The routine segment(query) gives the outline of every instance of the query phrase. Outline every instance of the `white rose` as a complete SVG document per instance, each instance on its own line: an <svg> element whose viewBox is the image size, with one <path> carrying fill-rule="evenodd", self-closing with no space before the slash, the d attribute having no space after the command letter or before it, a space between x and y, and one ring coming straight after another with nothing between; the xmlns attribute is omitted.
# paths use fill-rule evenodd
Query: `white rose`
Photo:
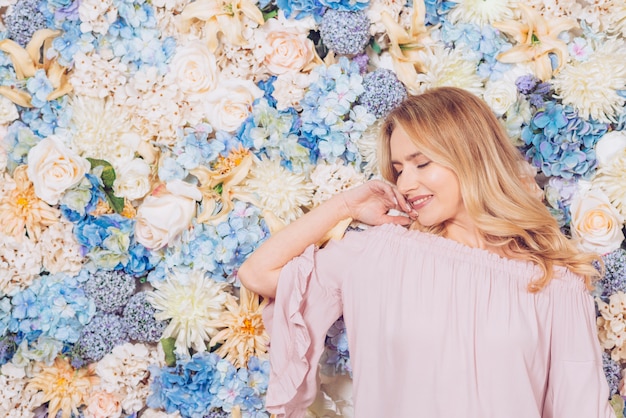
<svg viewBox="0 0 626 418"><path fill-rule="evenodd" d="M57 204L64 192L79 183L90 169L90 163L68 148L59 137L53 135L42 140L29 150L27 159L28 165L27 173L29 178L33 183L36 195L50 205Z"/></svg>
<svg viewBox="0 0 626 418"><path fill-rule="evenodd" d="M19 117L18 111L16 105L10 100L4 96L0 95L0 125L10 124L9 123L15 120Z"/></svg>
<svg viewBox="0 0 626 418"><path fill-rule="evenodd" d="M116 174L116 179L113 185L113 189L116 196L124 197L130 200L134 200L142 198L151 190L150 174L151 170L149 164L144 160L140 158L135 158L129 163L123 166Z"/></svg>
<svg viewBox="0 0 626 418"><path fill-rule="evenodd" d="M619 248L624 238L622 228L624 220L621 214L611 204L607 196L601 190L596 189L581 193L574 196L570 208L572 220L571 221L571 229L572 235L576 240L579 247L586 251L595 252L599 254L605 254Z"/></svg>
<svg viewBox="0 0 626 418"><path fill-rule="evenodd" d="M192 220L196 213L196 199L184 195L174 194L162 186L151 195L147 196L137 210L135 230L135 235L138 242L150 249L156 250L174 242L184 230L188 228ZM196 188L197 194L201 196L200 192Z"/></svg>
<svg viewBox="0 0 626 418"><path fill-rule="evenodd" d="M216 58L205 42L198 41L192 41L179 48L172 60L171 67L171 72L175 77L176 83L184 93L193 96L202 95L214 89L217 83L217 67Z"/></svg>
<svg viewBox="0 0 626 418"><path fill-rule="evenodd" d="M607 166L614 157L624 152L626 148L626 133L623 131L612 131L602 136L596 144L595 148L596 158L600 167Z"/></svg>
<svg viewBox="0 0 626 418"><path fill-rule="evenodd" d="M206 101L206 113L210 123L215 129L229 132L233 132L240 126L250 113L252 104L254 100L263 96L263 92L251 80L232 79L221 82L218 88L208 94Z"/></svg>
<svg viewBox="0 0 626 418"><path fill-rule="evenodd" d="M498 81L488 82L485 89L483 97L485 101L498 116L501 116L506 113L509 109L518 99L518 94L516 84L503 80L496 80Z"/></svg>
<svg viewBox="0 0 626 418"><path fill-rule="evenodd" d="M121 416L122 412L122 407L120 401L115 394L100 390L101 391L92 392L87 403L87 407L84 412L86 418L116 418Z"/></svg>
<svg viewBox="0 0 626 418"><path fill-rule="evenodd" d="M279 75L291 71L300 71L315 58L314 47L313 42L307 38L307 33L301 33L296 29L291 29L283 27L277 20L274 19L267 21L264 27L267 33L266 38L267 51L265 57L264 63L269 71L275 75Z"/></svg>

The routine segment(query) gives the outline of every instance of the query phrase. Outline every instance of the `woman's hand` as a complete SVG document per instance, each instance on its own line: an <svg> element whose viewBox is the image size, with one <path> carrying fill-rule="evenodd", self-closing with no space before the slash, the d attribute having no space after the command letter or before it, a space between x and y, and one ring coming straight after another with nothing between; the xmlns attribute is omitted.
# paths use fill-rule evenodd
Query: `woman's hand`
<svg viewBox="0 0 626 418"><path fill-rule="evenodd" d="M370 225L380 225L386 223L391 223L403 225L408 225L417 218L417 214L409 204L404 197L394 186L379 180L371 180L371 181L342 193L339 196L342 200L351 218ZM409 217L401 215L395 216L387 213L392 209L407 213Z"/></svg>

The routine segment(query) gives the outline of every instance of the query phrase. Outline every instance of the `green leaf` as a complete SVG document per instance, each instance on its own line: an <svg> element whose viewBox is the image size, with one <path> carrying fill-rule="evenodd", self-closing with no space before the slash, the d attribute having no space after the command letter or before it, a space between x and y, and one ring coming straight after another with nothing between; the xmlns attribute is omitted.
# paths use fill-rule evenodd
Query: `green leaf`
<svg viewBox="0 0 626 418"><path fill-rule="evenodd" d="M107 198L107 200L109 204L114 211L119 214L123 211L125 203L124 199L119 197L115 195L111 189L107 188L106 187L104 191Z"/></svg>
<svg viewBox="0 0 626 418"><path fill-rule="evenodd" d="M223 183L219 183L212 189L215 191L219 194L221 195L223 191Z"/></svg>
<svg viewBox="0 0 626 418"><path fill-rule="evenodd" d="M263 15L264 21L266 21L277 16L278 12L278 10L276 9L268 12L264 12Z"/></svg>
<svg viewBox="0 0 626 418"><path fill-rule="evenodd" d="M378 55L380 55L382 51L382 49L380 46L372 36L370 43L370 45L373 51Z"/></svg>
<svg viewBox="0 0 626 418"><path fill-rule="evenodd" d="M90 163L92 168L99 166L103 167L101 178L106 189L107 188L112 188L114 182L116 178L116 174L114 169L112 165L108 161L99 159L87 158Z"/></svg>
<svg viewBox="0 0 626 418"><path fill-rule="evenodd" d="M176 365L176 357L174 353L175 347L175 338L170 337L160 340L165 356L165 361L167 365L171 367Z"/></svg>

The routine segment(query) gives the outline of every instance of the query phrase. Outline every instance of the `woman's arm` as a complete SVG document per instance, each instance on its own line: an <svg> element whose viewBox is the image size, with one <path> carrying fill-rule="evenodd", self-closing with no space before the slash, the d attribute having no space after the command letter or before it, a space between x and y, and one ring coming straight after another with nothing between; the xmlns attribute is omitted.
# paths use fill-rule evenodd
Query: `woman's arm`
<svg viewBox="0 0 626 418"><path fill-rule="evenodd" d="M391 208L411 214L411 209L402 195L392 186L377 179L334 196L273 235L258 248L241 266L238 272L239 279L245 287L262 296L271 298L275 296L280 271L291 259L301 254L308 246L317 242L342 219L350 218L372 225L391 223L407 225L412 221L405 216L393 216L386 214Z"/></svg>

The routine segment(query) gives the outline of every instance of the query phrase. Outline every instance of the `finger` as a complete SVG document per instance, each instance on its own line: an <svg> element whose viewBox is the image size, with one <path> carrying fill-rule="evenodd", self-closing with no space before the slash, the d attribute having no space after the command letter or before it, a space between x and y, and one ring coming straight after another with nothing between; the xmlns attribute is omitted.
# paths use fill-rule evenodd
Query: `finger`
<svg viewBox="0 0 626 418"><path fill-rule="evenodd" d="M398 204L397 208L407 213L407 214L411 212L413 209L404 196L399 191L396 187L392 187L391 189L393 194L394 194L394 199Z"/></svg>
<svg viewBox="0 0 626 418"><path fill-rule="evenodd" d="M405 216L399 216L385 215L381 218L383 223L389 223L401 225L405 226L410 225L413 221L409 217Z"/></svg>

